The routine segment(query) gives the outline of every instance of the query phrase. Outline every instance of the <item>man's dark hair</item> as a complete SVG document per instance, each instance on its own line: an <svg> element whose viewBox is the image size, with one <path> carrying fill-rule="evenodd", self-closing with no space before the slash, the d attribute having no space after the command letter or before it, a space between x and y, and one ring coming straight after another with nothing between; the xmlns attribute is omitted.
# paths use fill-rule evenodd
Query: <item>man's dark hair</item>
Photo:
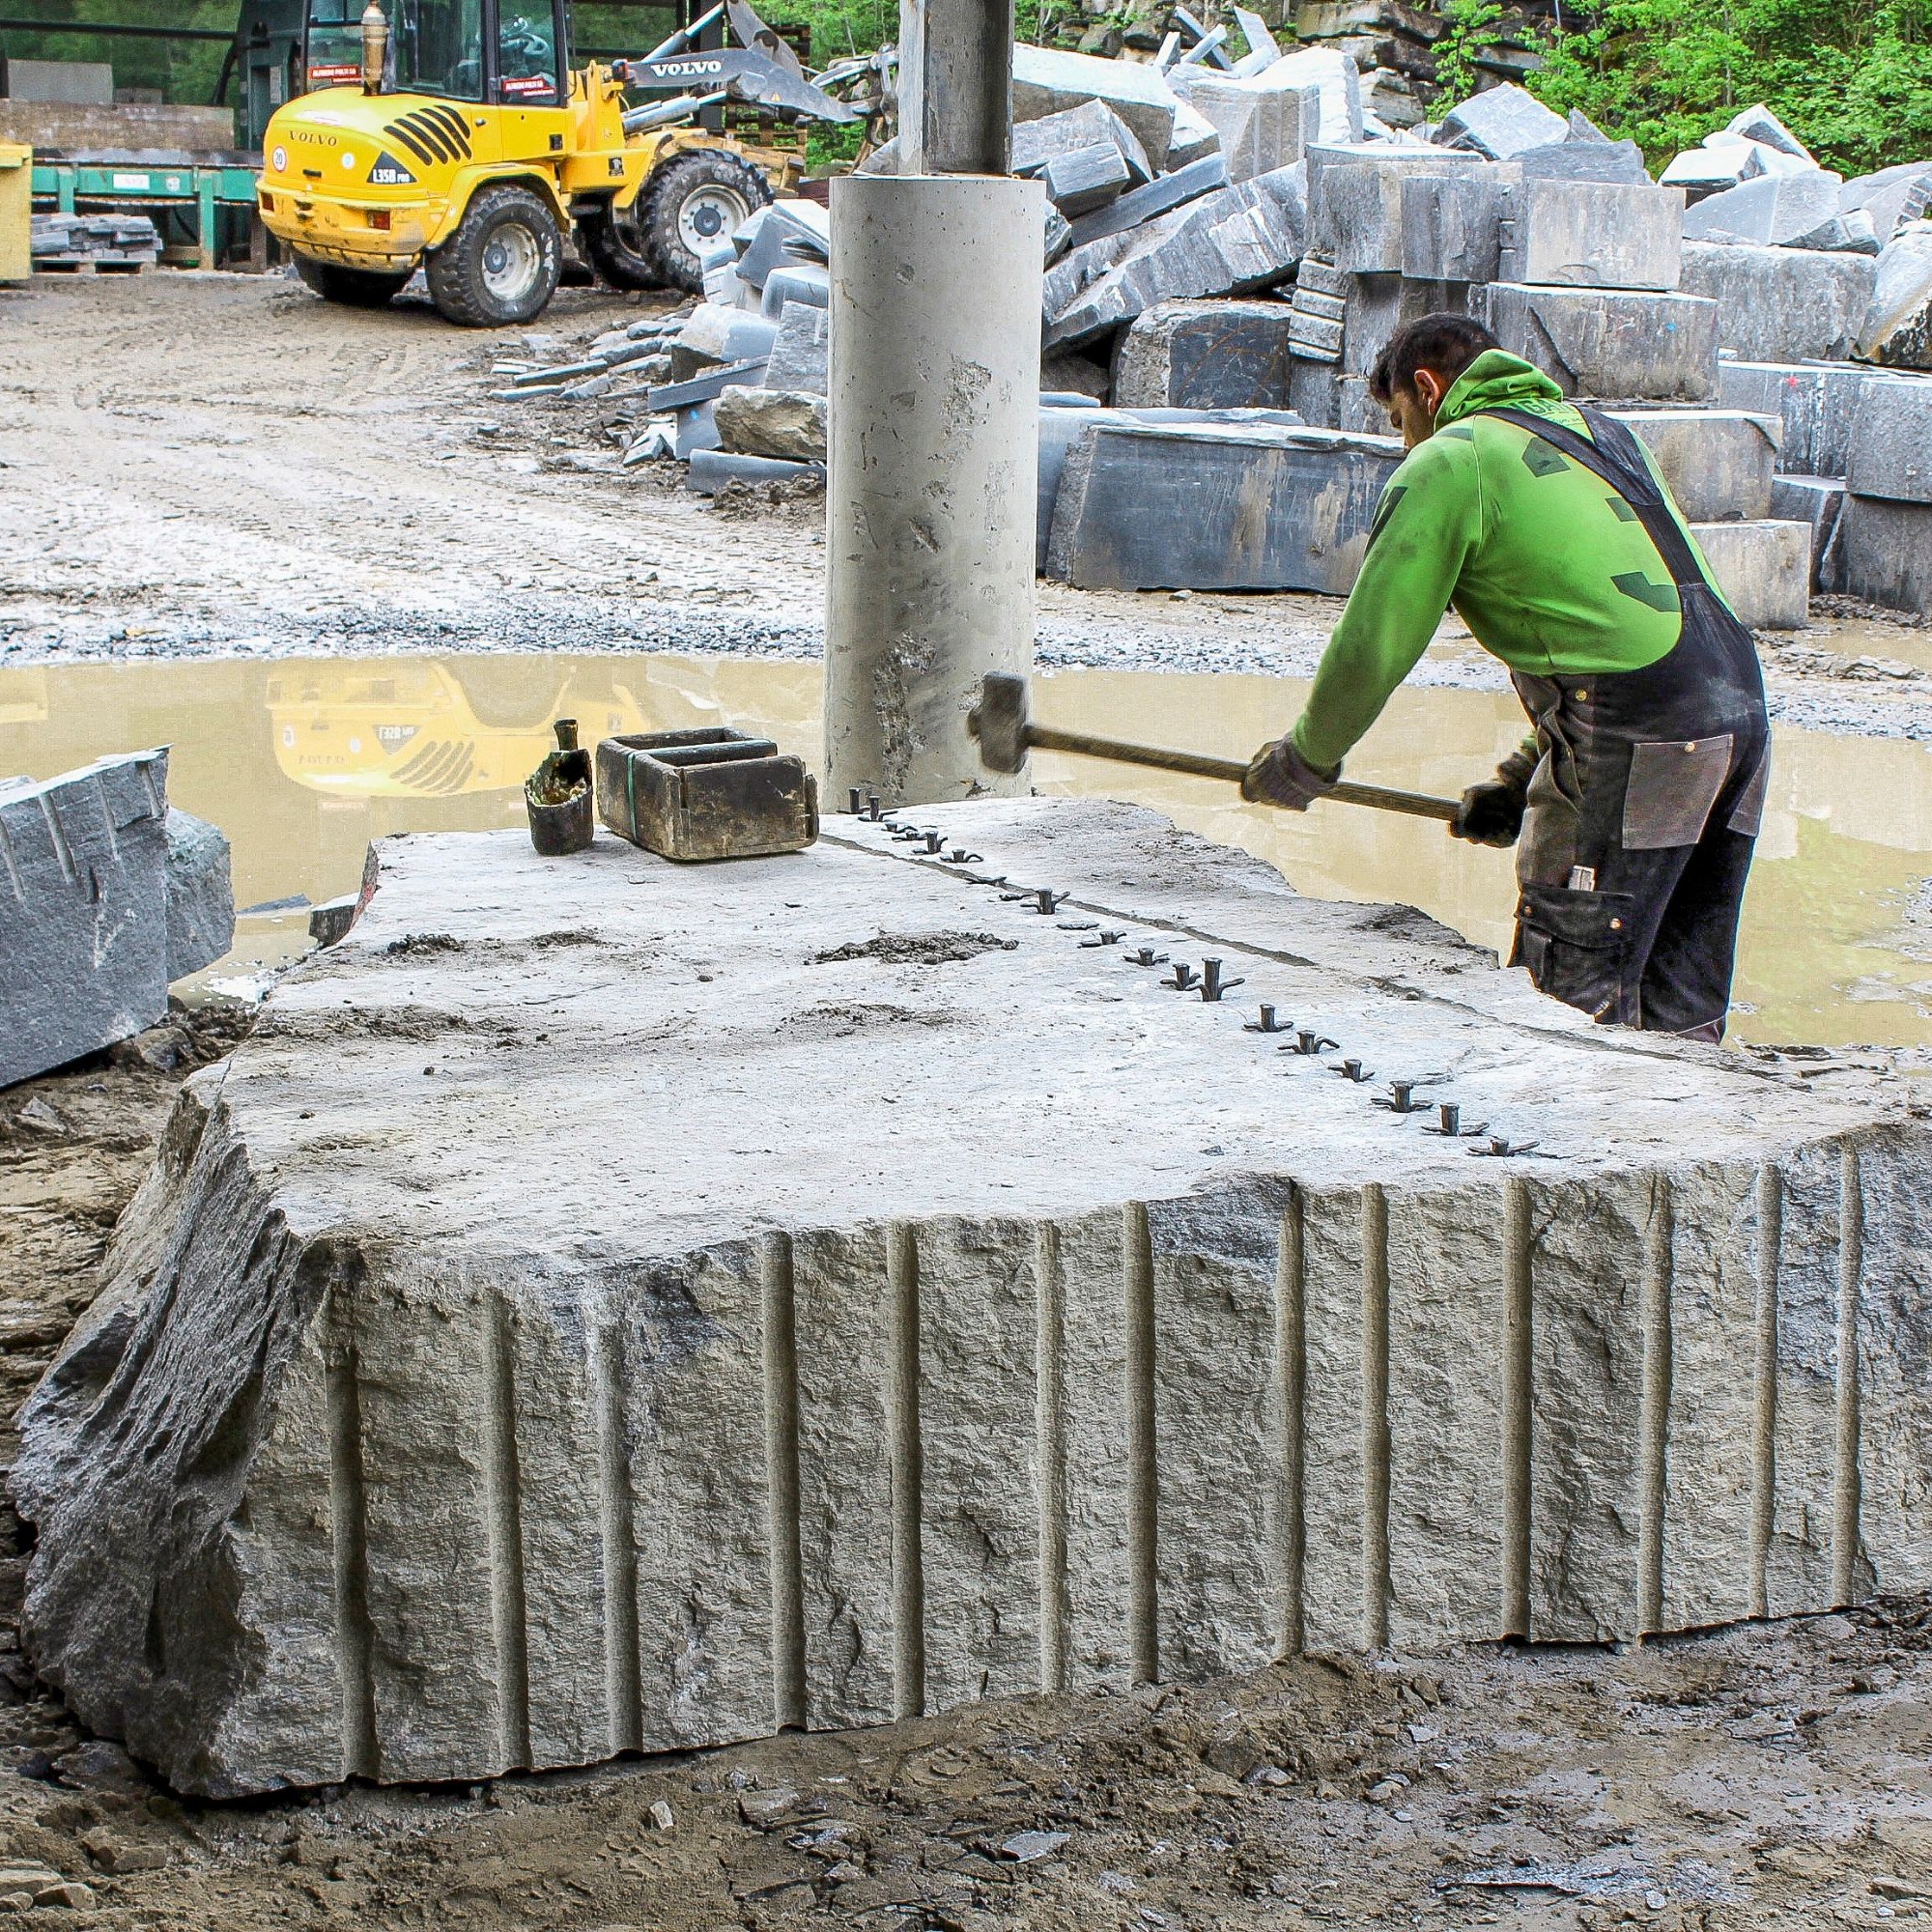
<svg viewBox="0 0 1932 1932"><path fill-rule="evenodd" d="M1479 355L1501 345L1487 327L1468 317L1443 312L1425 316L1400 327L1378 354L1368 380L1369 395L1385 407L1398 387L1412 391L1416 371L1427 367L1452 384Z"/></svg>

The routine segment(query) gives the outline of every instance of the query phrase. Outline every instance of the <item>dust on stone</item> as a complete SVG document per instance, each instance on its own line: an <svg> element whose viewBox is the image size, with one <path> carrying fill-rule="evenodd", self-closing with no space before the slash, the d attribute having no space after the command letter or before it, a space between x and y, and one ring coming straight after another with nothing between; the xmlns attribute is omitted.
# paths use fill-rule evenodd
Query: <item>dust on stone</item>
<svg viewBox="0 0 1932 1932"><path fill-rule="evenodd" d="M849 943L812 955L810 963L822 964L872 958L888 963L931 966L963 961L990 951L1015 951L1019 942L984 932L940 931L923 934L881 933L869 941Z"/></svg>

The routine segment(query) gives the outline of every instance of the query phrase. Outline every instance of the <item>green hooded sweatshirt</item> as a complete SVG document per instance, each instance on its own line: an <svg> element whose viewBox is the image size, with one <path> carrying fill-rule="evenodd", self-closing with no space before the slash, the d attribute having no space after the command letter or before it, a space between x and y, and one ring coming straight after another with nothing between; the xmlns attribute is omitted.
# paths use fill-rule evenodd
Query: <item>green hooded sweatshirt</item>
<svg viewBox="0 0 1932 1932"><path fill-rule="evenodd" d="M1340 765L1423 654L1447 608L1453 606L1481 644L1512 669L1534 675L1595 673L1641 668L1664 657L1678 642L1682 619L1671 575L1629 505L1597 476L1516 424L1475 412L1511 406L1588 436L1587 426L1548 376L1499 349L1481 354L1447 391L1433 435L1409 453L1383 490L1358 579L1324 654L1293 741L1308 764L1324 773Z"/></svg>

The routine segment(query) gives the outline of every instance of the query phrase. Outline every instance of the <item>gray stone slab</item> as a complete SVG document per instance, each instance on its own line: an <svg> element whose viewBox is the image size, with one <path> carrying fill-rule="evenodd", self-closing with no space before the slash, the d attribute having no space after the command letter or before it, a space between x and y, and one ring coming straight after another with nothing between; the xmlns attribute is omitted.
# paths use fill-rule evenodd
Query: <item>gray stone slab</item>
<svg viewBox="0 0 1932 1932"><path fill-rule="evenodd" d="M0 1026L0 1088L23 1080L138 1033L165 1017L169 978L167 755L161 750L107 758L50 781L0 781L0 985L6 988L7 1024Z"/></svg>
<svg viewBox="0 0 1932 1932"><path fill-rule="evenodd" d="M1670 291L1679 287L1685 208L1681 190L1530 177L1507 194L1500 211L1498 280L1522 284Z"/></svg>
<svg viewBox="0 0 1932 1932"><path fill-rule="evenodd" d="M1762 362L1842 359L1850 354L1870 300L1876 271L1871 261L1856 255L1689 242L1684 246L1681 287L1685 293L1705 296L1718 303L1719 344L1742 359Z"/></svg>
<svg viewBox="0 0 1932 1932"><path fill-rule="evenodd" d="M1499 279L1500 220L1507 196L1522 180L1515 163L1497 163L1444 175L1406 176L1401 185L1402 245L1399 269L1407 277L1479 283Z"/></svg>
<svg viewBox="0 0 1932 1932"><path fill-rule="evenodd" d="M1110 205L1072 222L1070 244L1075 248L1129 230L1228 185L1226 162L1215 154L1118 197Z"/></svg>
<svg viewBox="0 0 1932 1932"><path fill-rule="evenodd" d="M1563 141L1523 151L1513 158L1526 178L1646 186L1652 183L1641 150L1633 140L1611 142L1600 135L1593 139L1579 139L1572 134Z"/></svg>
<svg viewBox="0 0 1932 1932"><path fill-rule="evenodd" d="M1804 145L1765 103L1760 102L1743 110L1727 124L1726 133L1765 145L1808 163L1813 158Z"/></svg>
<svg viewBox="0 0 1932 1932"><path fill-rule="evenodd" d="M1865 359L1887 367L1932 372L1932 221L1921 221L1903 228L1878 257L1870 300L1858 336L1858 354Z"/></svg>
<svg viewBox="0 0 1932 1932"><path fill-rule="evenodd" d="M1629 425L1650 452L1686 519L1697 523L1769 518L1781 426L1778 416L1708 409L1660 409L1610 412Z"/></svg>
<svg viewBox="0 0 1932 1932"><path fill-rule="evenodd" d="M1436 138L1445 145L1466 148L1494 159L1509 160L1529 150L1545 147L1567 138L1567 123L1515 83L1505 83L1473 96L1444 116Z"/></svg>
<svg viewBox="0 0 1932 1932"><path fill-rule="evenodd" d="M1918 503L1932 503L1932 381L1874 377L1861 385L1853 429L1847 479L1850 490L1859 495Z"/></svg>
<svg viewBox="0 0 1932 1932"><path fill-rule="evenodd" d="M1114 202L1129 185L1130 173L1124 155L1109 140L1053 157L1039 170L1048 199L1069 223ZM1073 243L1070 227L1067 245Z"/></svg>
<svg viewBox="0 0 1932 1932"><path fill-rule="evenodd" d="M1837 1603L1817 1527L1849 1499L1860 1590L1921 1590L1929 1570L1923 1362L1932 1134L1898 1102L1839 1103L1728 1055L1594 1027L1419 915L1299 897L1264 866L1103 801L1021 798L921 809L994 876L1051 881L1130 939L1212 950L1263 998L1383 1066L1454 1066L1443 1094L1538 1153L1533 1162L1480 1160L1240 1027L1246 1009L1175 999L1114 949L1083 949L990 884L914 862L883 827L837 816L806 854L683 868L607 838L566 863L537 858L522 830L382 840L369 906L347 937L288 974L227 1065L191 1079L109 1259L103 1292L28 1405L12 1490L35 1529L22 1638L76 1716L192 1791L231 1797L344 1780L448 1779L900 1718L995 1696L1211 1678L1306 1649L1415 1653L1505 1634L1605 1641L1741 1615L1762 1590L1781 1614ZM638 1100L730 1062L735 1077L707 1082L707 1132L623 1139ZM878 943L983 933L980 951L919 968ZM816 1131L827 1090L874 1122L863 1138ZM527 1101L539 1085L581 1125L563 1145ZM1840 1292L1860 1347L1833 1372ZM584 1144L625 1146L623 1162L584 1163Z"/></svg>
<svg viewBox="0 0 1932 1932"><path fill-rule="evenodd" d="M1102 101L1130 128L1148 157L1166 157L1173 131L1176 100L1159 72L1151 66L1100 58L1033 45L1019 41L1013 49L1012 112L1015 125L1079 108L1094 100Z"/></svg>
<svg viewBox="0 0 1932 1932"><path fill-rule="evenodd" d="M1171 83L1187 106L1215 130L1231 182L1239 182L1298 161L1321 134L1323 94L1318 84L1289 85L1268 81L1264 75L1247 78L1192 68L1172 72Z"/></svg>
<svg viewBox="0 0 1932 1932"><path fill-rule="evenodd" d="M815 203L785 198L755 212L733 235L733 243L740 251L739 275L752 288L761 290L770 272L788 262L807 259L824 263L829 260L830 219L829 211Z"/></svg>
<svg viewBox="0 0 1932 1932"><path fill-rule="evenodd" d="M735 307L727 308L708 301L698 305L669 346L671 382L681 383L718 368L767 357L778 333L778 323L766 316Z"/></svg>
<svg viewBox="0 0 1932 1932"><path fill-rule="evenodd" d="M1112 397L1116 407L1231 408L1283 408L1288 406L1290 305L1279 301L1188 300L1157 304L1138 317L1118 340L1114 356Z"/></svg>
<svg viewBox="0 0 1932 1932"><path fill-rule="evenodd" d="M1607 399L1704 400L1716 387L1718 363L1718 303L1683 294L1553 289L1497 282L1487 291L1488 323L1504 347L1552 375L1566 394Z"/></svg>
<svg viewBox="0 0 1932 1932"><path fill-rule="evenodd" d="M679 461L691 462L699 452L718 449L722 440L715 420L715 398L688 404L673 411L675 430L672 452Z"/></svg>
<svg viewBox="0 0 1932 1932"><path fill-rule="evenodd" d="M1287 53L1252 78L1261 88L1295 92L1313 88L1320 92L1321 111L1319 126L1309 133L1308 142L1360 142L1365 132L1359 67L1345 49L1303 45Z"/></svg>
<svg viewBox="0 0 1932 1932"><path fill-rule="evenodd" d="M1310 156L1311 201L1310 245L1340 270L1352 274L1394 273L1403 270L1405 184L1425 176L1455 176L1484 171L1479 157L1426 148L1386 148L1346 151L1322 150Z"/></svg>
<svg viewBox="0 0 1932 1932"><path fill-rule="evenodd" d="M1932 161L1922 160L1900 164L1845 182L1840 190L1840 213L1863 213L1873 225L1874 237L1882 246L1890 241L1903 224L1932 215Z"/></svg>
<svg viewBox="0 0 1932 1932"><path fill-rule="evenodd" d="M1709 136L1703 144L1677 154L1657 177L1662 185L1682 187L1692 204L1765 174L1758 146L1730 136Z"/></svg>
<svg viewBox="0 0 1932 1932"><path fill-rule="evenodd" d="M1777 475L1773 482L1770 515L1781 521L1805 523L1811 531L1812 589L1831 590L1842 587L1836 580L1838 538L1847 492L1840 479L1801 475Z"/></svg>
<svg viewBox="0 0 1932 1932"><path fill-rule="evenodd" d="M172 807L166 813L166 975L170 983L201 970L225 955L233 942L235 910L232 887L229 841L216 826Z"/></svg>
<svg viewBox="0 0 1932 1932"><path fill-rule="evenodd" d="M1932 505L1848 495L1840 526L1834 587L1886 607L1932 617Z"/></svg>
<svg viewBox="0 0 1932 1932"><path fill-rule="evenodd" d="M779 331L765 366L763 380L766 386L789 391L825 395L829 393L829 315L826 309L801 302L789 302L781 316Z"/></svg>
<svg viewBox="0 0 1932 1932"><path fill-rule="evenodd" d="M1808 523L1757 520L1746 522L1697 523L1690 529L1712 571L1713 578L1741 622L1752 629L1785 630L1802 628L1808 621L1808 602L1812 578L1811 526Z"/></svg>
<svg viewBox="0 0 1932 1932"><path fill-rule="evenodd" d="M1390 439L1349 437L1314 430L1102 424L1070 451L1057 497L1048 557L1048 575L1085 588L1301 589L1342 594L1353 582L1382 486L1400 459L1401 447Z"/></svg>
<svg viewBox="0 0 1932 1932"><path fill-rule="evenodd" d="M1842 477L1848 468L1859 395L1872 372L1855 364L1818 362L1789 363L1727 360L1720 362L1717 401L1723 408L1780 417L1783 428L1779 448L1779 469L1826 477Z"/></svg>
<svg viewBox="0 0 1932 1932"><path fill-rule="evenodd" d="M1175 123L1166 160L1166 170L1172 171L1220 152L1220 135L1214 126L1187 101L1177 98Z"/></svg>
<svg viewBox="0 0 1932 1932"><path fill-rule="evenodd" d="M1012 173L1024 177L1038 175L1051 158L1108 141L1122 152L1133 180L1143 183L1152 180L1157 170L1133 131L1104 100L1091 99L1064 111L1033 119L1017 121L1012 129Z"/></svg>
<svg viewBox="0 0 1932 1932"><path fill-rule="evenodd" d="M813 265L794 265L775 270L765 282L760 312L768 319L781 322L784 305L788 302L801 302L822 309L829 308L830 270Z"/></svg>
<svg viewBox="0 0 1932 1932"><path fill-rule="evenodd" d="M728 482L758 484L814 479L822 481L826 472L822 462L785 460L711 448L694 450L689 461L685 487L694 494L714 495Z"/></svg>
<svg viewBox="0 0 1932 1932"><path fill-rule="evenodd" d="M1339 428L1340 389L1341 380L1338 362L1334 359L1317 360L1292 352L1289 396L1290 407L1311 426L1331 429Z"/></svg>
<svg viewBox="0 0 1932 1932"><path fill-rule="evenodd" d="M1837 216L1840 180L1834 175L1816 169L1803 174L1764 177L1699 200L1683 213L1683 235L1689 241L1743 242L1762 246L1787 245Z"/></svg>
<svg viewBox="0 0 1932 1932"><path fill-rule="evenodd" d="M1305 227L1301 191L1302 163L1226 188L1174 213L1150 244L1126 256L1082 288L1065 308L1050 314L1044 339L1048 351L1095 340L1160 301L1210 296L1253 293L1288 279L1301 255Z"/></svg>

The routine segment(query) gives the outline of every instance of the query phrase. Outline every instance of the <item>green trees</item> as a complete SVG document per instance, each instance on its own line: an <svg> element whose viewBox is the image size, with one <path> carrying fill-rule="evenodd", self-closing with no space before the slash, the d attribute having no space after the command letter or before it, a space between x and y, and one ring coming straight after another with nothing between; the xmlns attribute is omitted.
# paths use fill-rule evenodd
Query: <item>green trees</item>
<svg viewBox="0 0 1932 1932"><path fill-rule="evenodd" d="M1529 83L1536 94L1558 110L1578 106L1613 136L1634 138L1655 166L1729 120L1739 109L1762 99L1806 143L1821 163L1851 175L1908 159L1932 158L1932 0L1604 0L1600 8L1569 18L1548 47L1548 67Z"/></svg>

